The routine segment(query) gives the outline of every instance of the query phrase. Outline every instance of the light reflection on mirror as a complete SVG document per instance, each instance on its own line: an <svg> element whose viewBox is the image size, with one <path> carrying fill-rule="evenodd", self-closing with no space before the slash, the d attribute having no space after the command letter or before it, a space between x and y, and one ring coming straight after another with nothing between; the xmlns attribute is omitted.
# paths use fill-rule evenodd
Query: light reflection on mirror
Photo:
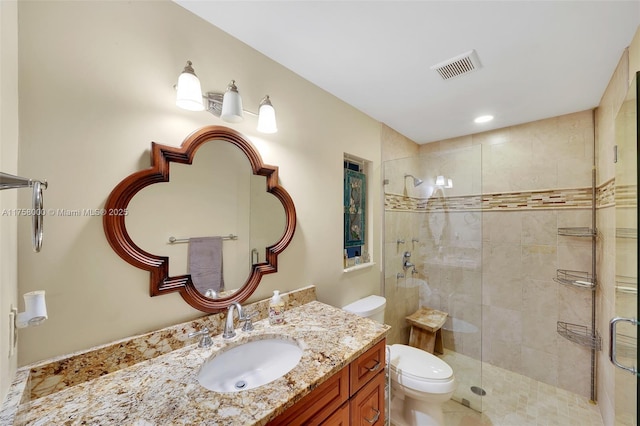
<svg viewBox="0 0 640 426"><path fill-rule="evenodd" d="M265 248L277 242L282 235L286 225L284 208L278 199L266 191L266 177L252 174L251 167L246 155L237 147L225 141L212 140L203 144L196 153L192 165L176 163L170 165L170 181L148 186L141 190L129 203L126 225L131 237L143 250L169 258L169 275L174 276L189 273L189 238L235 235L238 239L226 239L222 241L222 270L224 285L223 291L216 291L215 297L227 297L244 285L251 272L252 265L265 261ZM170 237L177 238L178 242L170 244Z"/></svg>

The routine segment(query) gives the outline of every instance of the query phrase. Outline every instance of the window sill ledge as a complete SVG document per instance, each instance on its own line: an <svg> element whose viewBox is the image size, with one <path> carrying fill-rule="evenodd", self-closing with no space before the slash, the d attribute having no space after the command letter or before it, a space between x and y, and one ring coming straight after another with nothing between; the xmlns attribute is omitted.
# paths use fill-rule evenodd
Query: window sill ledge
<svg viewBox="0 0 640 426"><path fill-rule="evenodd" d="M353 272L351 271L359 270L371 267L375 265L375 262L367 262L369 263L365 263L352 266L344 269L344 273Z"/></svg>

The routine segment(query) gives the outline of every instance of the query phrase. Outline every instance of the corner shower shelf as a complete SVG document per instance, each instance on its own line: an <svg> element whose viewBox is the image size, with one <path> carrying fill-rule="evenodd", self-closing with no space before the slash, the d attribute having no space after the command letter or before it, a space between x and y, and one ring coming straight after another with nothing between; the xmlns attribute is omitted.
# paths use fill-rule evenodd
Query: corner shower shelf
<svg viewBox="0 0 640 426"><path fill-rule="evenodd" d="M597 231L598 230L586 227L570 227L566 228L558 228L558 235L564 236L585 237L592 237L596 235Z"/></svg>
<svg viewBox="0 0 640 426"><path fill-rule="evenodd" d="M595 350L600 351L602 347L601 338L597 331L593 331L585 326L557 321L557 330L558 334L570 341Z"/></svg>
<svg viewBox="0 0 640 426"><path fill-rule="evenodd" d="M554 280L559 283L565 285L588 289L595 290L596 284L596 280L589 273L580 271L566 270L562 269L558 269L557 274Z"/></svg>

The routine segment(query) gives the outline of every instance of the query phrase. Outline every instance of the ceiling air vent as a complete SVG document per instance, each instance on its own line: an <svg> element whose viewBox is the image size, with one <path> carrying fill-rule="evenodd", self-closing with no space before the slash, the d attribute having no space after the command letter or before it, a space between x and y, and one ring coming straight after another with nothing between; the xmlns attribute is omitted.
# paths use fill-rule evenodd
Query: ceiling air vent
<svg viewBox="0 0 640 426"><path fill-rule="evenodd" d="M475 50L472 50L442 62L431 67L431 69L437 71L444 80L445 80L472 72L480 68L481 65Z"/></svg>

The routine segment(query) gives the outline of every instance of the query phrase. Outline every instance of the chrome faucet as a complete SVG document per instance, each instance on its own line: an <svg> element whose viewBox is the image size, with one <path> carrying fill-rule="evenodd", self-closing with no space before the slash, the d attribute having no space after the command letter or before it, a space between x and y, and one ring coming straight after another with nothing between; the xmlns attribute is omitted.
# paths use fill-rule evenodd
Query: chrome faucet
<svg viewBox="0 0 640 426"><path fill-rule="evenodd" d="M222 336L223 338L228 339L232 338L236 336L236 332L234 331L234 327L233 316L234 310L237 310L239 320L242 321L244 320L244 315L242 307L238 302L233 302L228 308L226 320L224 330Z"/></svg>

